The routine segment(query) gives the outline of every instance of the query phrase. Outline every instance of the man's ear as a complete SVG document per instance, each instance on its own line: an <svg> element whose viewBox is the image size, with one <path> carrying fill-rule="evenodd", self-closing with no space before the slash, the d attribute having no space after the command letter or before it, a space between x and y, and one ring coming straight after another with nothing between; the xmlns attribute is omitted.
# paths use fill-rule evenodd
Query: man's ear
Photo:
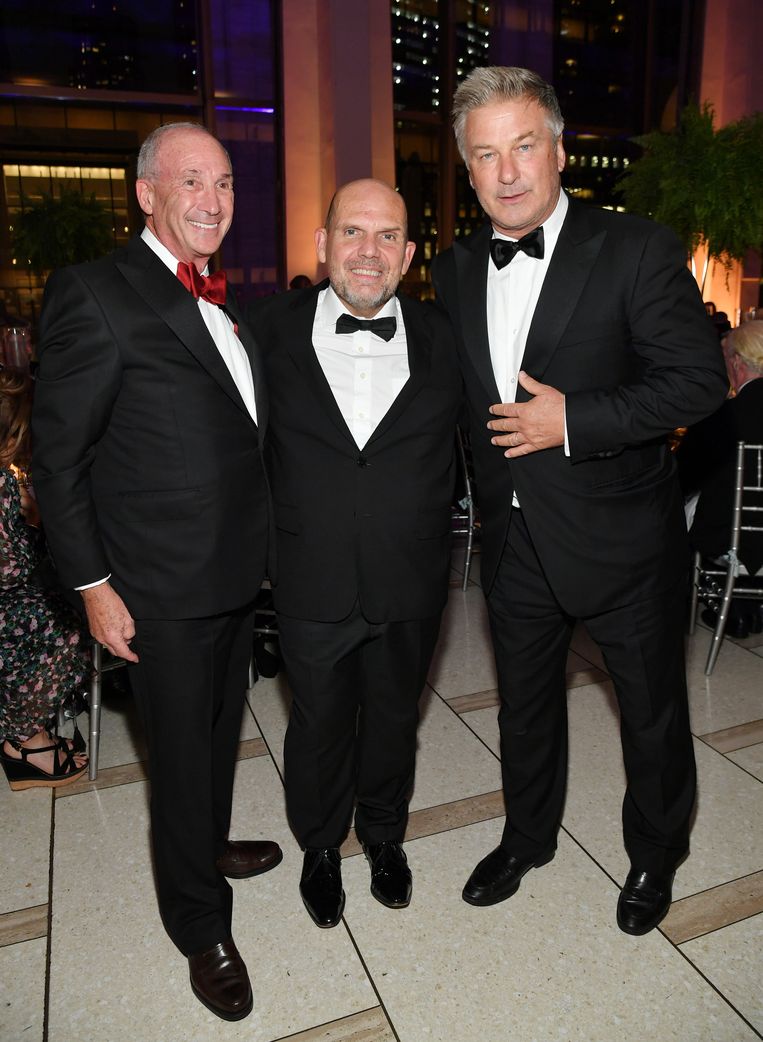
<svg viewBox="0 0 763 1042"><path fill-rule="evenodd" d="M416 243L412 241L407 241L405 248L403 262L401 270L401 275L405 275L413 259L416 249Z"/></svg>
<svg viewBox="0 0 763 1042"><path fill-rule="evenodd" d="M149 215L153 214L153 187L149 181L142 179L136 181L136 194L139 205L144 214Z"/></svg>
<svg viewBox="0 0 763 1042"><path fill-rule="evenodd" d="M319 263L326 264L326 254L327 232L326 228L317 228L314 234L314 239Z"/></svg>

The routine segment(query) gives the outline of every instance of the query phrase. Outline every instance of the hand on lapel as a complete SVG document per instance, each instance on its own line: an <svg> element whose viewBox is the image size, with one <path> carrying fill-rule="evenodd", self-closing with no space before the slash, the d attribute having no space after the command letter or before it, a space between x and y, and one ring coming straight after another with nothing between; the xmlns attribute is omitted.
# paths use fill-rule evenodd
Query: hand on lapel
<svg viewBox="0 0 763 1042"><path fill-rule="evenodd" d="M504 455L510 459L564 444L564 395L553 386L542 384L521 370L518 383L534 398L527 402L497 404L490 407L491 414L502 418L489 421L487 427L493 431L504 432L490 440L494 445L506 448Z"/></svg>

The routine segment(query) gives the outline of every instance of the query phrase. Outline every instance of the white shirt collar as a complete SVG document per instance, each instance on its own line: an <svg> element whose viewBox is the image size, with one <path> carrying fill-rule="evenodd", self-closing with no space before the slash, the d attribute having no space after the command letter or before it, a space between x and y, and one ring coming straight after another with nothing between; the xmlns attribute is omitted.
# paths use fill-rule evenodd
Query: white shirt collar
<svg viewBox="0 0 763 1042"><path fill-rule="evenodd" d="M173 274L177 275L178 260L154 234L146 224L141 234L142 239L172 272ZM208 264L201 273L205 275L208 274Z"/></svg>
<svg viewBox="0 0 763 1042"><path fill-rule="evenodd" d="M334 333L337 320L341 314L349 313L346 306L339 298L330 284L326 289L319 294L317 305L317 317L321 328ZM397 317L399 326L401 316L398 311L398 302L397 297L393 295L373 317L377 318L386 317Z"/></svg>
<svg viewBox="0 0 763 1042"><path fill-rule="evenodd" d="M544 252L549 256L556 243L558 236L567 213L569 202L567 194L564 190L560 190L559 197L553 211L542 224L544 232ZM517 242L517 238L506 235L493 229L493 238L497 238Z"/></svg>

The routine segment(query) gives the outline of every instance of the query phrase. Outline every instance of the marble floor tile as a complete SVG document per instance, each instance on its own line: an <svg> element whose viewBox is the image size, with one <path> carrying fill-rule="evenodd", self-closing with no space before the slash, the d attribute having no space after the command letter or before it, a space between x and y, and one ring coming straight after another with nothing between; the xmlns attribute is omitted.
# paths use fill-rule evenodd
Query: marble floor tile
<svg viewBox="0 0 763 1042"><path fill-rule="evenodd" d="M0 1038L10 1042L43 1042L45 969L47 939L41 938L0 948Z"/></svg>
<svg viewBox="0 0 763 1042"><path fill-rule="evenodd" d="M312 1028L277 1042L396 1042L396 1038L384 1013L379 1006L331 1023Z"/></svg>
<svg viewBox="0 0 763 1042"><path fill-rule="evenodd" d="M12 945L40 937L47 937L48 925L48 912L49 908L48 903L41 905L24 908L11 912L0 914L0 946Z"/></svg>
<svg viewBox="0 0 763 1042"><path fill-rule="evenodd" d="M48 901L50 840L52 805L52 790L40 788L12 791L6 783L4 775L0 775L0 821L2 825L2 841L0 845L0 914L22 908L43 904Z"/></svg>
<svg viewBox="0 0 763 1042"><path fill-rule="evenodd" d="M763 782L763 742L756 745L731 752L727 754L728 758Z"/></svg>
<svg viewBox="0 0 763 1042"><path fill-rule="evenodd" d="M400 1042L475 1042L507 1040L586 1042L642 1042L647 1039L687 1042L686 1023L692 1024L692 1039L739 1042L757 1037L705 981L677 956L673 947L659 932L640 939L625 937L613 922L617 889L576 844L563 834L555 862L527 876L514 898L491 908L471 908L460 899L461 886L477 860L498 843L501 823L489 821L411 843L408 850L414 878L413 900L408 909L392 911L376 903L368 892L367 870L358 858L346 863L347 925L360 950Z"/></svg>
<svg viewBox="0 0 763 1042"><path fill-rule="evenodd" d="M763 664L758 656L730 642L725 642L712 675L706 678L704 672L710 635L708 630L698 628L687 647L687 670L692 731L696 734L703 734L731 727L761 718L761 692L763 688Z"/></svg>
<svg viewBox="0 0 763 1042"><path fill-rule="evenodd" d="M569 782L563 825L615 879L621 880L629 869L621 835L621 804L625 782L619 738L618 720L610 685L592 685L572 692L568 698L570 729ZM695 740L698 780L698 799L691 839L691 855L677 874L673 893L676 898L701 891L757 870L763 865L763 831L749 828L749 823L763 819L763 788L754 778L740 770L725 757ZM596 773L589 770L592 763L596 763Z"/></svg>
<svg viewBox="0 0 763 1042"><path fill-rule="evenodd" d="M50 1011L51 1038L117 1042L139 1038L144 1042L165 1039L242 1039L265 1042L367 1009L379 1004L345 930L320 931L312 926L297 894L301 855L286 824L280 779L270 759L261 757L238 762L231 834L234 838L276 838L284 848L284 862L272 872L252 880L234 881L234 937L251 969L256 1011L241 1024L226 1024L205 1010L191 994L187 979L187 965L164 933L157 911L149 855L146 799L141 784L82 794L60 803L54 871ZM71 990L71 980L98 980L98 988ZM324 972L336 982L329 990L322 985ZM87 930L82 930L83 907L87 908ZM78 944L70 944L73 930L77 930ZM121 866L117 877L111 869L114 864Z"/></svg>
<svg viewBox="0 0 763 1042"><path fill-rule="evenodd" d="M680 947L682 951L759 1033L763 1033L763 992L760 969L763 964L763 912L753 917L729 926L724 929L688 942Z"/></svg>
<svg viewBox="0 0 763 1042"><path fill-rule="evenodd" d="M729 752L763 743L763 718L752 722L698 736L706 743L719 752Z"/></svg>
<svg viewBox="0 0 763 1042"><path fill-rule="evenodd" d="M442 621L439 640L429 672L429 682L440 695L446 698L497 687L495 667L483 594L478 587L470 587L466 592L452 591Z"/></svg>
<svg viewBox="0 0 763 1042"><path fill-rule="evenodd" d="M681 944L686 941L720 929L733 923L763 912L763 870L674 902L660 928L674 944Z"/></svg>

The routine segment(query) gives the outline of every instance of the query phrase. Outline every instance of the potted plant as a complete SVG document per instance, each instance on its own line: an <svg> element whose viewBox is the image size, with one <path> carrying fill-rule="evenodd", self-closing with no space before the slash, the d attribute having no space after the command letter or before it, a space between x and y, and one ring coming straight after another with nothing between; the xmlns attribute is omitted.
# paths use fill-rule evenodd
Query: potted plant
<svg viewBox="0 0 763 1042"><path fill-rule="evenodd" d="M42 201L24 212L12 234L12 246L20 265L27 263L34 273L41 275L55 268L94 259L108 252L114 245L111 214L97 200L93 194L86 198L75 190L63 190L58 198L44 193Z"/></svg>
<svg viewBox="0 0 763 1042"><path fill-rule="evenodd" d="M693 270L703 292L710 260L720 263L728 274L734 261L742 261L749 249L760 251L763 244L763 179L760 174L763 154L763 113L758 112L715 130L713 107L706 102L702 107L691 105L682 110L677 127L670 132L654 131L634 139L644 150L643 156L632 162L620 180L620 190L627 210L650 217L672 228L684 244L690 256L704 255L704 261Z"/></svg>

